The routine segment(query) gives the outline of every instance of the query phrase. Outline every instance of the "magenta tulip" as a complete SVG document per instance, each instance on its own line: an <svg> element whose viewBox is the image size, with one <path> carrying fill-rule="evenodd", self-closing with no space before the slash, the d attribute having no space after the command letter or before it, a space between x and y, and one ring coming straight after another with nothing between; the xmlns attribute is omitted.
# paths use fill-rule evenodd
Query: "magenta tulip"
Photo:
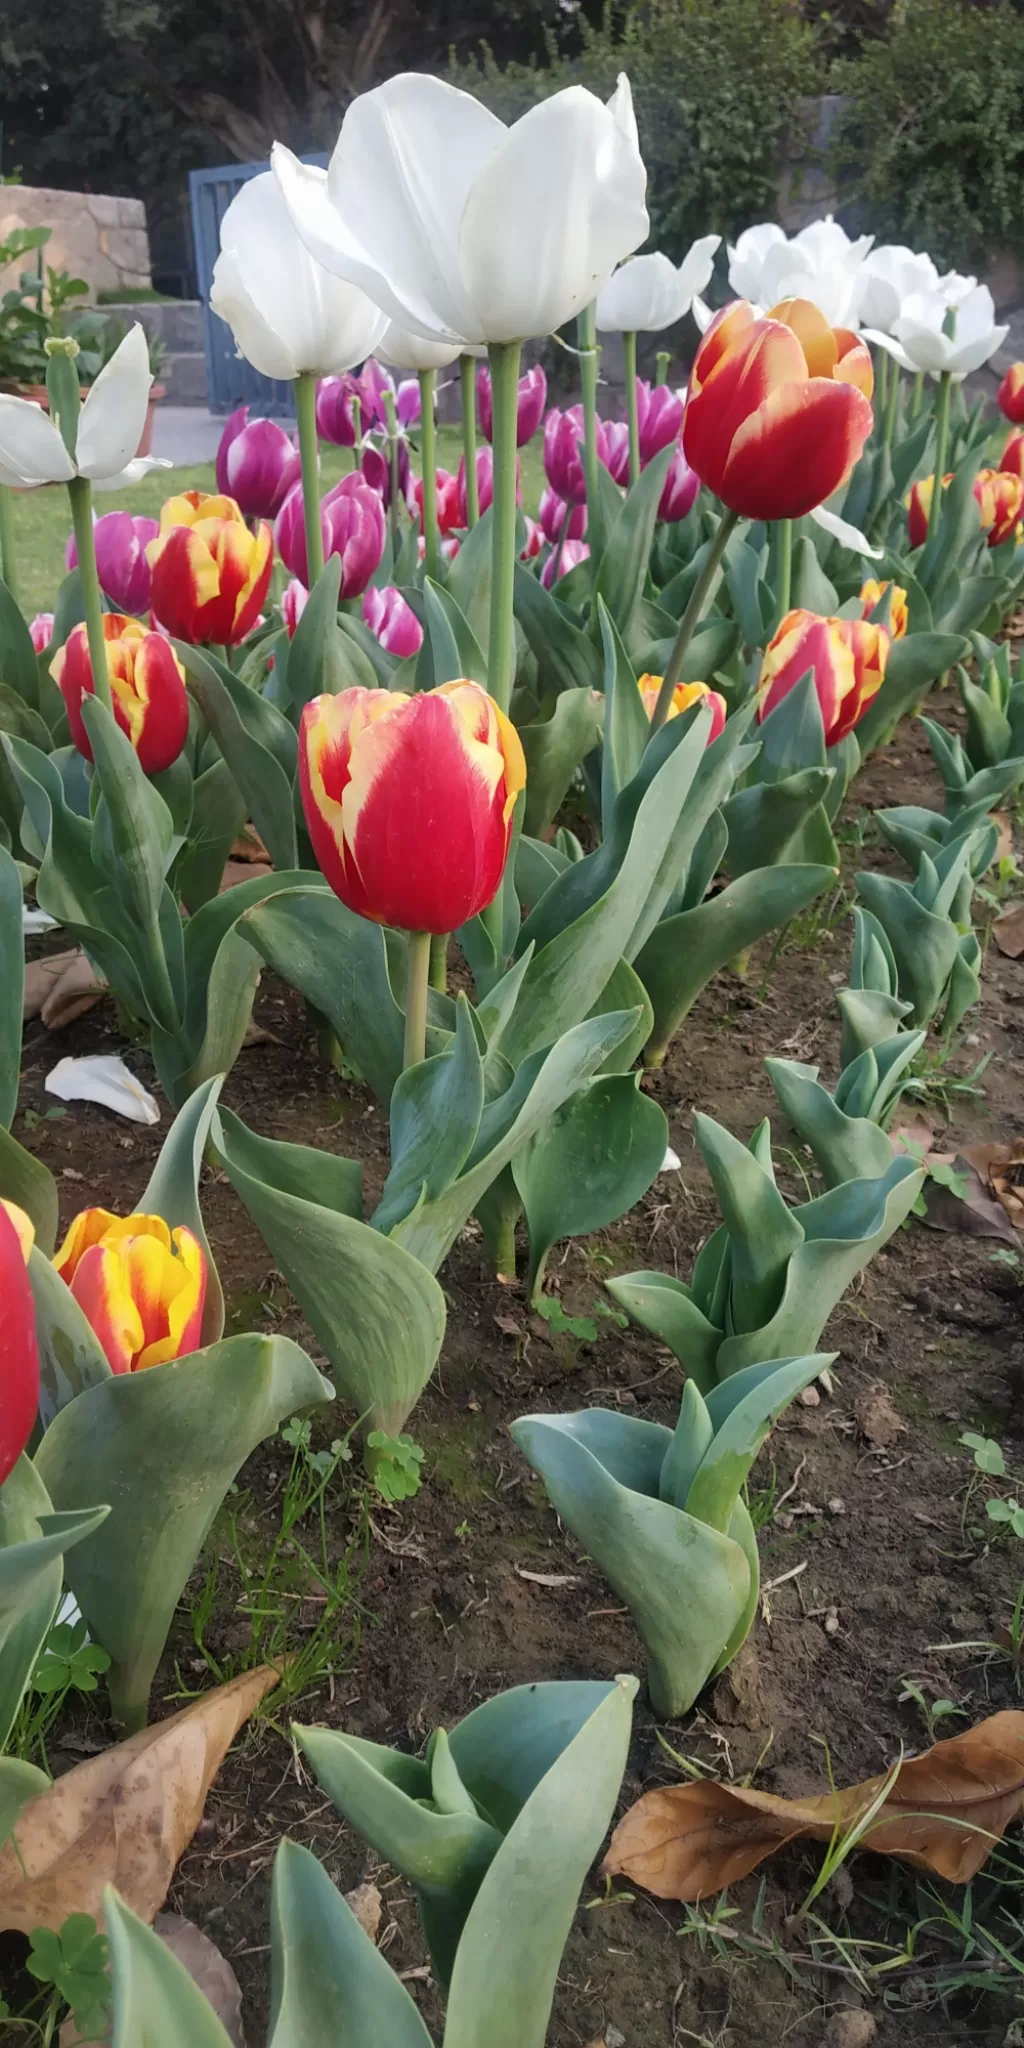
<svg viewBox="0 0 1024 2048"><path fill-rule="evenodd" d="M122 614L141 617L150 609L152 573L145 551L148 545L160 533L158 520L115 510L95 520L93 529L98 578L102 590ZM67 541L65 559L69 570L77 567L78 555L73 533Z"/></svg>
<svg viewBox="0 0 1024 2048"><path fill-rule="evenodd" d="M629 431L627 422L603 422L605 449L602 459L616 483L627 488L629 483Z"/></svg>
<svg viewBox="0 0 1024 2048"><path fill-rule="evenodd" d="M362 614L364 621L387 651L402 659L416 655L423 643L423 630L415 614L397 586L371 587L363 595Z"/></svg>
<svg viewBox="0 0 1024 2048"><path fill-rule="evenodd" d="M493 455L490 446L477 447L476 458L479 510L483 515L493 503ZM466 490L465 456L460 459L457 481L457 525L467 528L469 523ZM517 455L516 468L516 503L522 503L519 460Z"/></svg>
<svg viewBox="0 0 1024 2048"><path fill-rule="evenodd" d="M364 449L361 458L361 470L366 481L378 494L386 511L390 507L391 495L391 467L389 450L378 447L375 443L368 443ZM398 439L398 476L400 496L408 503L410 494L411 472L409 449L404 439Z"/></svg>
<svg viewBox="0 0 1024 2048"><path fill-rule="evenodd" d="M400 427L406 428L418 422L421 417L421 392L418 378L408 378L399 383L396 396L396 415Z"/></svg>
<svg viewBox="0 0 1024 2048"><path fill-rule="evenodd" d="M689 468L680 444L676 449L665 480L659 505L658 516L660 520L675 523L684 519L692 508L700 488L700 481L695 471Z"/></svg>
<svg viewBox="0 0 1024 2048"><path fill-rule="evenodd" d="M641 466L646 466L658 452L678 439L682 425L684 402L677 392L667 385L652 387L642 379L637 382L637 406Z"/></svg>
<svg viewBox="0 0 1024 2048"><path fill-rule="evenodd" d="M545 564L541 574L541 582L547 588L551 588L552 584L589 557L589 545L583 540L566 540L564 547L556 546Z"/></svg>
<svg viewBox="0 0 1024 2048"><path fill-rule="evenodd" d="M260 417L249 421L233 436L224 453L222 467L225 480L223 494L233 499L246 518L273 520L301 475L300 455L296 444L282 426L267 418Z"/></svg>
<svg viewBox="0 0 1024 2048"><path fill-rule="evenodd" d="M548 481L554 490L564 501L577 504L585 502L586 491L583 462L584 415L582 405L576 405L564 411L554 408L547 414L544 424L544 466ZM599 461L607 463L606 423L597 420L597 447Z"/></svg>
<svg viewBox="0 0 1024 2048"><path fill-rule="evenodd" d="M35 615L30 624L29 629L33 647L37 653L42 653L49 645L53 637L54 613L42 612Z"/></svg>
<svg viewBox="0 0 1024 2048"><path fill-rule="evenodd" d="M228 418L221 435L215 460L217 494L230 495L227 479L226 462L227 453L233 440L242 432L248 422L249 408L247 404L241 404Z"/></svg>
<svg viewBox="0 0 1024 2048"><path fill-rule="evenodd" d="M519 380L517 403L517 447L523 447L537 431L543 418L547 395L547 379L542 366L538 364L527 371ZM477 404L481 430L489 443L492 439L492 391L490 373L483 367L477 374Z"/></svg>
<svg viewBox="0 0 1024 2048"><path fill-rule="evenodd" d="M385 403L385 394L395 395L394 380L388 371L373 357L365 363L357 382L362 402L364 426L376 425L387 427L387 413Z"/></svg>
<svg viewBox="0 0 1024 2048"><path fill-rule="evenodd" d="M338 554L342 561L341 599L362 595L381 560L386 538L386 521L380 495L369 485L362 474L348 474L320 501L324 559ZM277 550L289 572L308 588L308 573L301 483L289 493L274 525Z"/></svg>
<svg viewBox="0 0 1024 2048"><path fill-rule="evenodd" d="M296 577L292 577L285 588L281 600L281 613L290 639L294 638L297 627L308 601L309 593L305 586Z"/></svg>
<svg viewBox="0 0 1024 2048"><path fill-rule="evenodd" d="M360 430L362 425L361 415L362 393L359 380L347 373L323 378L318 382L316 396L316 424L320 437L335 446L348 448L355 446L357 437L356 408L360 411Z"/></svg>
<svg viewBox="0 0 1024 2048"><path fill-rule="evenodd" d="M569 505L548 485L541 496L539 510L540 524L545 538L552 543L557 543L562 537L564 529L566 539L578 540L585 536L587 521L587 512L585 503ZM568 527L565 524L567 512L569 516Z"/></svg>

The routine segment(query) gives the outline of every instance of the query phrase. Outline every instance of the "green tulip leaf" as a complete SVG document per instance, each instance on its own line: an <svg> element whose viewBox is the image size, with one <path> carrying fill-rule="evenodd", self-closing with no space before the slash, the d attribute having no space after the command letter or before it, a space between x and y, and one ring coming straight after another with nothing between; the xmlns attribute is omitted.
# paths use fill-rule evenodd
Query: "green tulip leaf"
<svg viewBox="0 0 1024 2048"><path fill-rule="evenodd" d="M111 2048L186 2048L232 2048L231 2040L192 1976L151 1927L133 1913L111 1885L104 1890L104 1922L110 1946L112 1986L112 2015Z"/></svg>
<svg viewBox="0 0 1024 2048"><path fill-rule="evenodd" d="M191 916L217 894L232 847L246 820L248 807L226 760L218 759L197 778L193 786L193 807L188 846L183 852L177 871L177 888Z"/></svg>
<svg viewBox="0 0 1024 2048"><path fill-rule="evenodd" d="M332 555L328 559L309 596L287 649L284 683L287 696L296 712L300 712L307 702L321 694L335 694L355 679L345 672L344 654L339 644L337 617L342 568L341 557Z"/></svg>
<svg viewBox="0 0 1024 2048"><path fill-rule="evenodd" d="M5 682L27 706L38 712L40 708L39 687L39 666L29 627L15 599L4 583L0 580L0 670Z"/></svg>
<svg viewBox="0 0 1024 2048"><path fill-rule="evenodd" d="M601 632L604 661L604 720L602 758L602 818L611 821L616 798L638 773L650 733L650 720L639 691L635 673L615 624L602 598L597 596L597 615Z"/></svg>
<svg viewBox="0 0 1024 2048"><path fill-rule="evenodd" d="M32 1764L10 1757L0 1757L0 1848L11 1835L21 1812L31 1801L50 1789L51 1781L45 1772Z"/></svg>
<svg viewBox="0 0 1024 2048"><path fill-rule="evenodd" d="M668 1122L659 1105L640 1092L640 1074L618 1074L599 1079L577 1092L512 1159L512 1172L526 1212L530 1241L529 1290L533 1300L540 1290L548 1254L559 1239L582 1237L611 1223L631 1209L652 1184L661 1167L668 1141Z"/></svg>
<svg viewBox="0 0 1024 2048"><path fill-rule="evenodd" d="M19 1091L24 981L24 937L22 931L22 886L19 871L10 854L0 845L0 984L5 992L0 1007L0 1127L7 1131L15 1115ZM5 588L0 581L0 592L6 598Z"/></svg>
<svg viewBox="0 0 1024 2048"><path fill-rule="evenodd" d="M110 1511L105 1505L66 1514L54 1513L48 1492L30 1460L22 1454L0 1489L0 1752L7 1744L19 1707L58 1608L62 1586L64 1553L100 1527ZM0 1813L0 1842L8 1833Z"/></svg>
<svg viewBox="0 0 1024 2048"><path fill-rule="evenodd" d="M601 711L589 690L565 690L556 698L550 719L521 727L520 734L527 766L524 830L533 835L542 835L550 826L583 759L598 743L601 731Z"/></svg>
<svg viewBox="0 0 1024 2048"><path fill-rule="evenodd" d="M48 1256L52 1253L56 1240L59 1216L59 1200L54 1179L45 1164L24 1148L0 1124L0 1197L17 1204L29 1215L34 1227L37 1247Z"/></svg>
<svg viewBox="0 0 1024 2048"><path fill-rule="evenodd" d="M212 655L185 643L173 642L208 724L247 803L249 813L278 872L298 867L298 857L293 793L297 768L296 734L287 719L256 691L250 688ZM288 676L291 684L291 649Z"/></svg>
<svg viewBox="0 0 1024 2048"><path fill-rule="evenodd" d="M805 1233L795 1213L788 1208L770 1172L730 1131L699 1112L694 1117L695 1139L710 1175L730 1239L731 1255L730 1324L740 1332L755 1331L772 1315L780 1302L791 1258L803 1241Z"/></svg>
<svg viewBox="0 0 1024 2048"><path fill-rule="evenodd" d="M132 954L146 1001L147 1013L166 1030L176 1030L180 1019L180 921L172 898L177 949L168 954L163 919L167 890L165 876L173 853L174 831L170 810L142 768L135 749L106 706L92 693L82 700L82 716L93 754L95 778L101 793L92 821L91 858L111 889L132 937Z"/></svg>
<svg viewBox="0 0 1024 2048"><path fill-rule="evenodd" d="M862 873L855 878L859 897L885 932L896 960L899 994L911 1003L911 1019L914 1024L925 1028L937 1015L942 1006L959 947L959 933L947 915L936 915L918 901L909 886L888 875Z"/></svg>
<svg viewBox="0 0 1024 2048"><path fill-rule="evenodd" d="M688 1378L705 1395L716 1383L716 1360L723 1333L722 1328L711 1322L698 1305L690 1289L683 1282L663 1273L644 1271L617 1276L604 1283L613 1299L637 1322L672 1350Z"/></svg>
<svg viewBox="0 0 1024 2048"><path fill-rule="evenodd" d="M422 1201L435 1202L461 1173L477 1135L484 1104L484 1072L468 999L462 994L457 1001L455 1037L449 1049L406 1070L398 1077L391 1098L391 1168L372 1224L386 1235Z"/></svg>
<svg viewBox="0 0 1024 2048"><path fill-rule="evenodd" d="M646 466L636 484L631 487L607 531L607 538L597 573L595 590L597 600L604 605L623 637L628 636L634 612L645 582L662 493L676 450L674 443L658 452Z"/></svg>
<svg viewBox="0 0 1024 2048"><path fill-rule="evenodd" d="M487 665L479 644L466 618L450 591L435 583L429 577L424 580L423 595L426 624L425 646L430 660L431 678L423 687L437 687L445 682L467 678L487 689Z"/></svg>
<svg viewBox="0 0 1024 2048"><path fill-rule="evenodd" d="M403 1066L404 1018L392 986L384 930L345 908L326 888L309 888L287 894L248 912L240 929L261 957L327 1017L347 1054L355 1061L379 1101L386 1105Z"/></svg>
<svg viewBox="0 0 1024 2048"><path fill-rule="evenodd" d="M722 807L729 833L727 867L734 878L781 863L822 864L838 868L838 854L822 801L829 789L830 771L825 768L806 768L776 782L759 782L730 796Z"/></svg>
<svg viewBox="0 0 1024 2048"><path fill-rule="evenodd" d="M317 1859L306 1849L286 1839L281 1842L275 1860L271 1902L272 1955L271 1968L271 2009L268 2048L360 2048L432 2048L431 2038L409 1994L365 1932ZM192 2048L192 2036L182 2033L177 2039Z"/></svg>
<svg viewBox="0 0 1024 2048"><path fill-rule="evenodd" d="M714 1429L707 1405L693 1378L687 1378L684 1385L676 1428L664 1456L658 1478L658 1498L682 1510L687 1508L689 1494L698 1470L713 1441Z"/></svg>
<svg viewBox="0 0 1024 2048"><path fill-rule="evenodd" d="M862 1177L874 1179L885 1172L892 1158L892 1145L885 1132L865 1115L846 1114L826 1088L817 1080L817 1070L796 1062L769 1058L764 1062L775 1093L798 1134L811 1149L829 1187ZM915 1035L903 1034L910 1040L912 1057Z"/></svg>
<svg viewBox="0 0 1024 2048"><path fill-rule="evenodd" d="M85 1391L103 1384L111 1375L111 1369L98 1339L67 1285L37 1245L31 1251L27 1268L34 1298L40 1369L39 1421L45 1431L56 1416Z"/></svg>
<svg viewBox="0 0 1024 2048"><path fill-rule="evenodd" d="M965 643L962 634L952 630L939 632L912 632L891 645L881 687L857 726L856 734L863 760L882 741L894 731L901 717L910 711L932 682L964 657Z"/></svg>
<svg viewBox="0 0 1024 2048"><path fill-rule="evenodd" d="M524 1805L551 1767L612 1690L608 1681L546 1681L515 1687L501 1693L476 1708L450 1732L449 1745L461 1777L480 1813L506 1835Z"/></svg>
<svg viewBox="0 0 1024 2048"><path fill-rule="evenodd" d="M601 664L590 637L574 622L568 606L544 587L537 576L518 562L515 569L514 594L515 617L537 662L539 683L544 692L575 689L600 690L602 686Z"/></svg>
<svg viewBox="0 0 1024 2048"><path fill-rule="evenodd" d="M164 1141L147 1188L136 1205L136 1213L160 1215L172 1230L182 1226L189 1229L203 1247L207 1266L207 1282L200 1343L204 1346L217 1342L224 1330L224 1295L203 1222L198 1197L199 1178L217 1106L222 1079L220 1075L202 1084L182 1107Z"/></svg>
<svg viewBox="0 0 1024 2048"><path fill-rule="evenodd" d="M687 1511L710 1526L725 1532L730 1528L733 1511L749 1470L773 1423L782 1410L836 1358L834 1353L779 1360L772 1372L759 1378L719 1423L705 1410L714 1433L695 1472L686 1502Z"/></svg>

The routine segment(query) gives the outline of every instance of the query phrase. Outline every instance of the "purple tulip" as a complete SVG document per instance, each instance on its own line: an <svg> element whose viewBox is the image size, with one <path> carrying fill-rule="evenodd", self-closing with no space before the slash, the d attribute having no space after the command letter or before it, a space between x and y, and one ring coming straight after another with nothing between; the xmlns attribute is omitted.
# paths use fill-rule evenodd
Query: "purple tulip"
<svg viewBox="0 0 1024 2048"><path fill-rule="evenodd" d="M363 412L364 427L375 425L387 427L387 416L384 401L385 392L395 396L394 381L389 372L374 358L370 358L364 365L361 375L355 380L359 387Z"/></svg>
<svg viewBox="0 0 1024 2048"><path fill-rule="evenodd" d="M364 593L362 607L363 619L385 649L402 659L415 655L423 644L423 630L415 614L396 586L374 587L370 586Z"/></svg>
<svg viewBox="0 0 1024 2048"><path fill-rule="evenodd" d="M246 518L273 520L301 475L301 463L298 448L283 427L269 419L261 417L247 422L232 437L223 453L224 495L233 498Z"/></svg>
<svg viewBox="0 0 1024 2048"><path fill-rule="evenodd" d="M418 422L421 417L421 391L418 377L402 380L398 385L396 399L396 415L400 427L406 428Z"/></svg>
<svg viewBox="0 0 1024 2048"><path fill-rule="evenodd" d="M637 380L637 406L641 465L646 466L658 452L678 439L682 425L684 402L677 392L667 385L653 387L643 380Z"/></svg>
<svg viewBox="0 0 1024 2048"><path fill-rule="evenodd" d="M547 379L542 366L538 364L527 371L519 380L517 404L517 447L523 447L538 430L544 413L547 395ZM492 439L492 387L489 371L483 367L477 374L477 402L481 430L489 443Z"/></svg>
<svg viewBox="0 0 1024 2048"><path fill-rule="evenodd" d="M699 479L696 472L688 466L680 444L676 449L664 484L659 506L658 516L660 520L676 523L685 518L693 506L699 490Z"/></svg>
<svg viewBox="0 0 1024 2048"><path fill-rule="evenodd" d="M232 442L243 430L248 422L249 408L247 404L242 404L228 418L219 441L215 463L217 492L221 495L230 495L226 469L226 456Z"/></svg>
<svg viewBox="0 0 1024 2048"><path fill-rule="evenodd" d="M389 451L369 442L363 450L361 461L361 472L366 481L379 495L385 510L390 509L391 493L391 468ZM398 440L398 477L400 494L408 504L411 478L411 470L408 444L402 439Z"/></svg>
<svg viewBox="0 0 1024 2048"><path fill-rule="evenodd" d="M362 391L358 380L347 373L322 378L317 385L316 402L316 422L319 435L334 446L353 447L357 440L355 409L362 406Z"/></svg>
<svg viewBox="0 0 1024 2048"><path fill-rule="evenodd" d="M122 614L141 617L150 609L152 572L145 553L147 546L159 533L159 521L124 511L112 511L95 520L93 530L99 583L104 593ZM65 552L66 565L70 571L78 565L77 547L73 533L68 540Z"/></svg>
<svg viewBox="0 0 1024 2048"><path fill-rule="evenodd" d="M385 546L386 522L380 496L358 472L346 475L320 502L324 559L337 554L342 561L341 599L361 595L379 564ZM294 487L284 502L275 524L275 540L278 552L289 572L308 588L308 572L301 484Z"/></svg>
<svg viewBox="0 0 1024 2048"><path fill-rule="evenodd" d="M627 422L603 422L605 452L602 459L616 483L627 488L629 484L629 431Z"/></svg>
<svg viewBox="0 0 1024 2048"><path fill-rule="evenodd" d="M540 523L545 537L550 543L556 543L561 539L567 511L569 515L566 539L581 540L586 533L587 513L585 504L569 505L548 485L541 496L539 510Z"/></svg>
<svg viewBox="0 0 1024 2048"><path fill-rule="evenodd" d="M290 640L294 637L297 627L308 601L309 594L306 588L296 577L292 577L284 590L281 600L282 617Z"/></svg>
<svg viewBox="0 0 1024 2048"><path fill-rule="evenodd" d="M590 551L587 542L580 540L566 540L564 547L556 546L545 564L541 574L541 581L544 586L550 589L557 578L561 578L589 556Z"/></svg>
<svg viewBox="0 0 1024 2048"><path fill-rule="evenodd" d="M579 504L585 501L586 489L583 465L584 415L582 405L577 404L563 412L555 408L548 412L544 424L544 466L548 481L553 489L564 501ZM607 448L605 422L597 421L597 448L599 461L606 462Z"/></svg>

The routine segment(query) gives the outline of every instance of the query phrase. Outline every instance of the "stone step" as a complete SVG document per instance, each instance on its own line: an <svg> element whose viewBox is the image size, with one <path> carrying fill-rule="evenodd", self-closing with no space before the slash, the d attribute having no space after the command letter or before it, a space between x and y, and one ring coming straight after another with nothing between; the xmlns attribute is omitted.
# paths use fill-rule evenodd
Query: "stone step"
<svg viewBox="0 0 1024 2048"><path fill-rule="evenodd" d="M207 375L205 355L200 349L170 353L165 359L159 373L159 381L164 385L168 402L178 406L191 405L206 407L208 400Z"/></svg>

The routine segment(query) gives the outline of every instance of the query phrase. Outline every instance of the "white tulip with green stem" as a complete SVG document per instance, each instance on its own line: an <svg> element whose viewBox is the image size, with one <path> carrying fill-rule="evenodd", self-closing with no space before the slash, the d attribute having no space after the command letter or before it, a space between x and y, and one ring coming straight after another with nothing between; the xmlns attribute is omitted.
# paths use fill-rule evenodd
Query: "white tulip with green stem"
<svg viewBox="0 0 1024 2048"><path fill-rule="evenodd" d="M903 300L890 332L865 325L864 337L886 351L900 368L916 373L918 380L925 374L938 380L935 462L928 528L929 540L936 533L941 511L949 430L951 387L986 364L1000 347L1010 329L1004 324L997 324L991 291L982 284L951 300L948 282L940 279L931 288L914 290ZM957 287L969 281L956 279ZM887 443L891 441L887 420Z"/></svg>
<svg viewBox="0 0 1024 2048"><path fill-rule="evenodd" d="M637 333L658 332L682 319L691 309L694 298L704 292L710 280L721 236L709 235L696 240L678 268L660 251L640 255L619 266L597 299L595 313L596 331L622 335L630 454L630 485L637 483L641 469L637 396Z"/></svg>

